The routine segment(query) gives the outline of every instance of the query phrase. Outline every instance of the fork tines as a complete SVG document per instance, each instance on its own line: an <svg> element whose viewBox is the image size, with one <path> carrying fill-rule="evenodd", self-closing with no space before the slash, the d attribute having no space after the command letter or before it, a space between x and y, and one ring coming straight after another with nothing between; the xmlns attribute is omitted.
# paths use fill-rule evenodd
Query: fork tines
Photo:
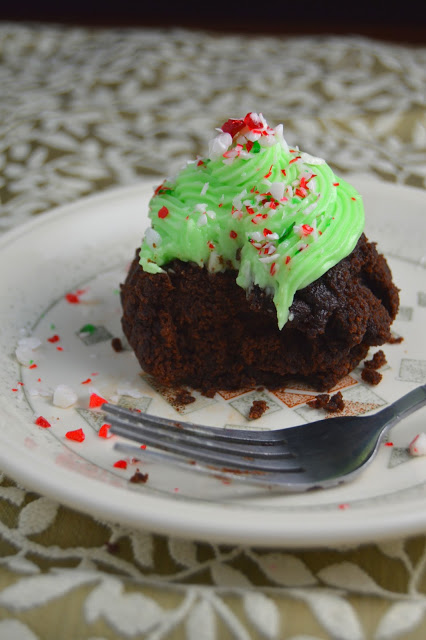
<svg viewBox="0 0 426 640"><path fill-rule="evenodd" d="M186 458L188 462L201 462L226 468L269 473L294 473L302 470L298 461L290 451L282 435L278 433L274 438L273 431L266 432L245 430L221 429L166 419L122 408L115 405L106 404L102 407L111 425L111 433L139 443L149 445L158 449Z"/></svg>

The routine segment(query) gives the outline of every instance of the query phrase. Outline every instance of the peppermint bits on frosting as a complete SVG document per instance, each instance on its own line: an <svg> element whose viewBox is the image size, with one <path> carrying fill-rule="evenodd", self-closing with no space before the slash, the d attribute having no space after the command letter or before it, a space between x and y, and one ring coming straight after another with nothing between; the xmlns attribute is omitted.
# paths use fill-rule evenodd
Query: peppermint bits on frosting
<svg viewBox="0 0 426 640"><path fill-rule="evenodd" d="M150 227L146 229L145 236L145 240L148 245L151 249L154 249L160 246L162 242L162 238L160 234L155 230Z"/></svg>
<svg viewBox="0 0 426 640"><path fill-rule="evenodd" d="M295 146L289 147L284 138L283 126L270 127L261 113L249 112L244 117L227 119L209 144L209 156L190 162L172 179L168 179L157 188L150 204L151 229L146 231L140 254L140 264L145 271L153 274L161 272L172 259L193 262L213 272L230 268L237 272L236 283L247 291L255 284L273 294L279 329L286 324L295 291L322 276L324 272L351 252L363 230L364 218L362 199L345 180L338 178L323 159L306 153Z"/></svg>
<svg viewBox="0 0 426 640"><path fill-rule="evenodd" d="M209 142L209 156L210 160L216 160L220 158L223 154L227 152L232 143L232 136L228 133L221 133Z"/></svg>

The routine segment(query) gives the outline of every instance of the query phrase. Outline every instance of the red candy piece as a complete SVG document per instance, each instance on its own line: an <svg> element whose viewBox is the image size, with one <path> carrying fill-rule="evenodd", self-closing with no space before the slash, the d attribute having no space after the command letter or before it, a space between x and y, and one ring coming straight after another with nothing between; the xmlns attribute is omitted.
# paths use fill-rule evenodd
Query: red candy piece
<svg viewBox="0 0 426 640"><path fill-rule="evenodd" d="M272 172L273 165L271 165L269 170L267 174L265 174L264 178L268 179L271 176Z"/></svg>
<svg viewBox="0 0 426 640"><path fill-rule="evenodd" d="M85 435L82 429L81 428L76 430L70 431L65 434L65 436L67 439L79 442L83 442L85 439Z"/></svg>
<svg viewBox="0 0 426 640"><path fill-rule="evenodd" d="M47 428L51 427L51 425L44 417L40 416L35 420L35 424L43 428Z"/></svg>
<svg viewBox="0 0 426 640"><path fill-rule="evenodd" d="M303 224L301 228L304 236L310 235L314 230L310 225L306 224Z"/></svg>
<svg viewBox="0 0 426 640"><path fill-rule="evenodd" d="M229 133L233 138L245 125L245 124L244 120L234 119L229 119L221 128L224 133Z"/></svg>
<svg viewBox="0 0 426 640"><path fill-rule="evenodd" d="M162 219L166 218L169 213L169 210L166 208L168 207L162 206L158 212L158 217Z"/></svg>
<svg viewBox="0 0 426 640"><path fill-rule="evenodd" d="M154 195L158 195L160 193L164 186L164 181L155 189L154 194Z"/></svg>
<svg viewBox="0 0 426 640"><path fill-rule="evenodd" d="M246 125L252 130L260 130L264 128L264 126L260 120L256 121L253 117L253 113L251 112L245 116L244 121L245 125Z"/></svg>
<svg viewBox="0 0 426 640"><path fill-rule="evenodd" d="M115 462L113 466L116 468L127 469L127 462L124 460L117 460L119 461Z"/></svg>
<svg viewBox="0 0 426 640"><path fill-rule="evenodd" d="M109 437L109 430L111 426L110 424L104 423L100 428L98 432L98 436L100 437L107 438Z"/></svg>
<svg viewBox="0 0 426 640"><path fill-rule="evenodd" d="M47 339L50 343L55 343L59 341L60 339L59 335L55 335L57 334L54 335Z"/></svg>
<svg viewBox="0 0 426 640"><path fill-rule="evenodd" d="M30 365L29 368L29 369L33 369L37 368L37 364L34 363Z"/></svg>
<svg viewBox="0 0 426 640"><path fill-rule="evenodd" d="M237 233L233 230L231 230L229 235L230 235L231 238L234 239L237 237Z"/></svg>
<svg viewBox="0 0 426 640"><path fill-rule="evenodd" d="M107 402L105 399L98 395L94 393L92 393L90 397L89 403L89 407L91 408L95 408L99 407Z"/></svg>
<svg viewBox="0 0 426 640"><path fill-rule="evenodd" d="M74 293L67 293L65 297L68 303L73 304L79 304L80 302L79 296Z"/></svg>

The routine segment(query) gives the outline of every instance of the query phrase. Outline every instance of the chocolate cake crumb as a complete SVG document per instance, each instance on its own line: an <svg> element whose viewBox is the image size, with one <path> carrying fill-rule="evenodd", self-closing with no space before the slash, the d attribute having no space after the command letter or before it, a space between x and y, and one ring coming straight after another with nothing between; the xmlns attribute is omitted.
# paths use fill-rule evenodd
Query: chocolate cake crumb
<svg viewBox="0 0 426 640"><path fill-rule="evenodd" d="M134 483L146 483L148 479L149 475L148 473L141 473L138 468L135 473L133 475L129 480L129 482Z"/></svg>
<svg viewBox="0 0 426 640"><path fill-rule="evenodd" d="M307 405L314 409L325 409L331 397L327 394L318 394L314 400L308 402Z"/></svg>
<svg viewBox="0 0 426 640"><path fill-rule="evenodd" d="M307 403L310 407L318 410L323 409L329 412L336 412L341 410L345 407L344 402L341 392L338 392L330 398L329 394L321 394L317 395L315 399Z"/></svg>
<svg viewBox="0 0 426 640"><path fill-rule="evenodd" d="M340 391L331 397L325 408L327 412L335 412L343 410L343 409L345 405L341 392Z"/></svg>
<svg viewBox="0 0 426 640"><path fill-rule="evenodd" d="M254 400L250 409L249 414L249 419L252 420L260 418L265 412L265 411L269 408L265 400Z"/></svg>
<svg viewBox="0 0 426 640"><path fill-rule="evenodd" d="M179 405L187 405L192 403L196 400L187 389L180 389L174 398L174 402Z"/></svg>
<svg viewBox="0 0 426 640"><path fill-rule="evenodd" d="M364 381L374 386L379 384L382 379L382 374L375 370L370 368L364 368L361 373L361 376Z"/></svg>
<svg viewBox="0 0 426 640"><path fill-rule="evenodd" d="M118 353L123 351L123 347L121 339L117 337L116 337L111 340L111 345L114 351Z"/></svg>
<svg viewBox="0 0 426 640"><path fill-rule="evenodd" d="M387 342L390 344L400 344L405 339L401 336L397 336L391 335Z"/></svg>
<svg viewBox="0 0 426 640"><path fill-rule="evenodd" d="M372 359L364 362L364 366L365 368L377 370L378 369L387 363L386 357L383 351L379 350L373 355Z"/></svg>
<svg viewBox="0 0 426 640"><path fill-rule="evenodd" d="M202 390L201 394L206 397L208 398L212 398L215 396L216 392L216 390L214 389L204 389L206 390Z"/></svg>

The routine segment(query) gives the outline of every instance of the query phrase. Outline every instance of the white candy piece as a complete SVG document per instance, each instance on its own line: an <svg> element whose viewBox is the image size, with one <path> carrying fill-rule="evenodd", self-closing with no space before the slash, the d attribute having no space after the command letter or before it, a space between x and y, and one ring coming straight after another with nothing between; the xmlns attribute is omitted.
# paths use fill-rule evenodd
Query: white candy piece
<svg viewBox="0 0 426 640"><path fill-rule="evenodd" d="M15 351L15 355L19 363L28 367L34 357L34 350L38 348L41 344L41 341L36 337L30 336L28 337L24 337L19 340L17 349Z"/></svg>
<svg viewBox="0 0 426 640"><path fill-rule="evenodd" d="M25 337L21 338L18 342L19 347L25 347L29 349L34 350L38 348L41 344L41 343L40 339L34 336L28 336L30 337Z"/></svg>
<svg viewBox="0 0 426 640"><path fill-rule="evenodd" d="M67 408L73 405L78 401L78 397L74 390L70 387L66 385L61 384L56 387L53 394L53 404L58 407Z"/></svg>
<svg viewBox="0 0 426 640"><path fill-rule="evenodd" d="M283 198L284 194L284 190L285 186L283 182L281 183L272 183L270 186L270 192L274 199L279 201Z"/></svg>
<svg viewBox="0 0 426 640"><path fill-rule="evenodd" d="M143 394L137 389L133 387L128 383L125 382L118 386L116 391L117 391L118 396L125 396L129 397L138 398L142 397Z"/></svg>
<svg viewBox="0 0 426 640"><path fill-rule="evenodd" d="M308 153L304 152L301 152L300 154L302 162L305 162L306 164L313 165L320 165L325 163L325 160L322 158L313 156Z"/></svg>
<svg viewBox="0 0 426 640"><path fill-rule="evenodd" d="M228 149L232 143L232 136L228 133L221 133L209 142L209 157L211 160L215 160L221 157Z"/></svg>
<svg viewBox="0 0 426 640"><path fill-rule="evenodd" d="M426 433L422 432L415 437L412 441L409 446L409 451L412 456L426 456Z"/></svg>
<svg viewBox="0 0 426 640"><path fill-rule="evenodd" d="M148 245L152 248L153 248L160 245L162 241L162 239L159 233L152 228L150 227L146 229L145 235L145 239Z"/></svg>
<svg viewBox="0 0 426 640"><path fill-rule="evenodd" d="M27 387L27 392L28 392L30 396L35 397L47 397L45 398L52 396L52 391L49 387L43 386L39 385L41 386L33 387Z"/></svg>
<svg viewBox="0 0 426 640"><path fill-rule="evenodd" d="M34 354L32 350L24 347L19 347L19 345L15 351L15 354L16 358L20 364L27 366L31 363L30 362L33 358Z"/></svg>

